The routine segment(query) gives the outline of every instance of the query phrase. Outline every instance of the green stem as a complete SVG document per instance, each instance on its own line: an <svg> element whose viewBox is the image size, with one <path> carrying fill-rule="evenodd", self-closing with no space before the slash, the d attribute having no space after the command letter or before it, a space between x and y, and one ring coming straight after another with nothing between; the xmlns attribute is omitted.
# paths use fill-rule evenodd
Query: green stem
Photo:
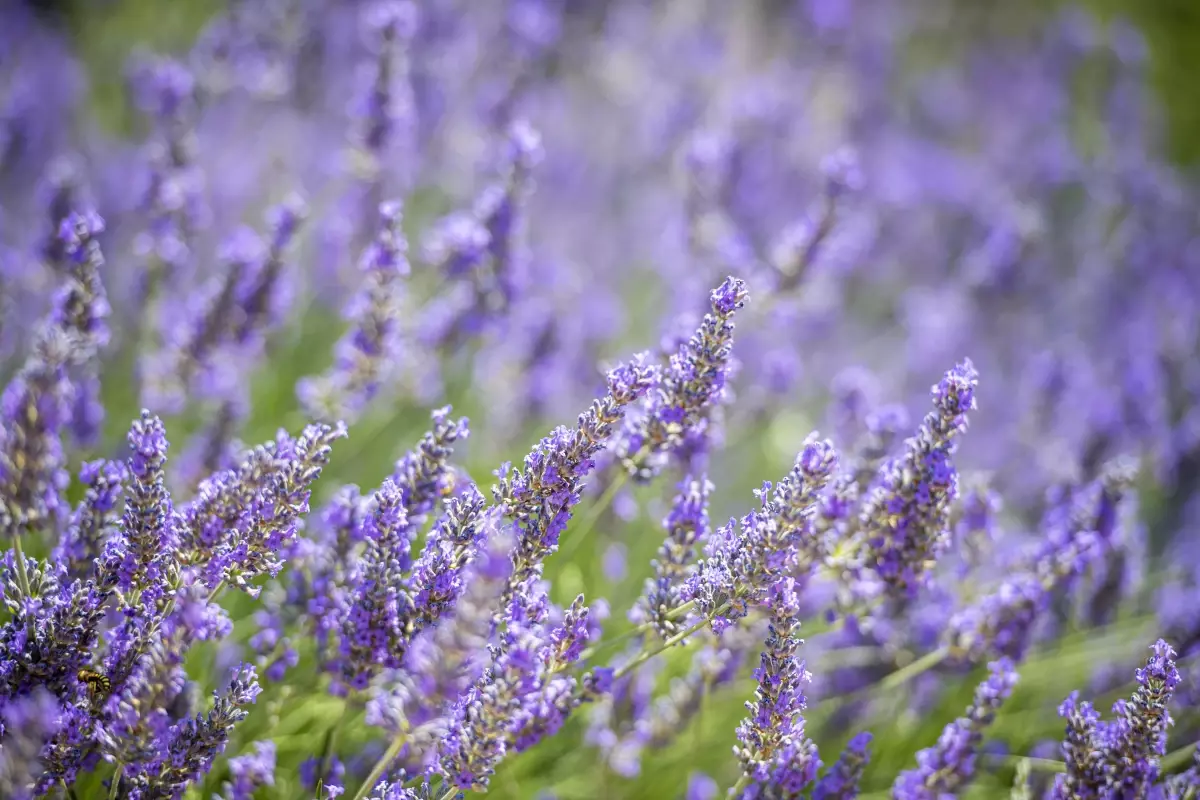
<svg viewBox="0 0 1200 800"><path fill-rule="evenodd" d="M736 798L746 788L750 781L749 777L743 774L730 790L728 796L732 798Z"/></svg>
<svg viewBox="0 0 1200 800"><path fill-rule="evenodd" d="M354 796L354 800L363 800L378 782L388 767L398 756L406 741L406 737L402 734L396 736L385 752L372 768L366 779Z"/></svg>
<svg viewBox="0 0 1200 800"><path fill-rule="evenodd" d="M942 647L927 654L904 667L890 674L880 681L878 688L884 691L898 688L914 678L935 667L945 660L950 654L948 648Z"/></svg>
<svg viewBox="0 0 1200 800"><path fill-rule="evenodd" d="M25 557L22 549L20 532L15 532L13 540L18 583L26 598L32 598L31 587L25 561Z"/></svg>
<svg viewBox="0 0 1200 800"><path fill-rule="evenodd" d="M1166 754L1161 760L1160 765L1161 772L1167 772L1184 764L1192 757L1198 747L1200 747L1200 740L1184 746Z"/></svg>
<svg viewBox="0 0 1200 800"><path fill-rule="evenodd" d="M108 796L108 800L116 800L118 793L120 783L123 776L124 765L119 763L118 763L110 784Z"/></svg>
<svg viewBox="0 0 1200 800"><path fill-rule="evenodd" d="M453 800L457 795L459 790L452 786L446 789L439 797L439 800Z"/></svg>
<svg viewBox="0 0 1200 800"><path fill-rule="evenodd" d="M1022 756L989 755L988 760L994 763L1015 766L1026 764L1033 771L1055 773L1065 773L1067 768L1065 763L1057 760Z"/></svg>
<svg viewBox="0 0 1200 800"><path fill-rule="evenodd" d="M650 659L682 641L686 638L696 633L711 622L711 617L706 617L686 629L664 641L658 646L652 649L641 652L633 659L615 670L613 676L614 680L619 679ZM725 606L715 612L713 616L717 616L724 611Z"/></svg>
<svg viewBox="0 0 1200 800"><path fill-rule="evenodd" d="M206 600L206 604L212 604L214 601L225 585L225 581L221 580L211 591Z"/></svg>
<svg viewBox="0 0 1200 800"><path fill-rule="evenodd" d="M624 486L628 479L628 473L623 471L609 484L605 491L597 501L589 510L588 516L584 517L578 529L572 533L567 542L560 546L559 554L560 560L568 558L588 536L603 515L611 505L620 489Z"/></svg>

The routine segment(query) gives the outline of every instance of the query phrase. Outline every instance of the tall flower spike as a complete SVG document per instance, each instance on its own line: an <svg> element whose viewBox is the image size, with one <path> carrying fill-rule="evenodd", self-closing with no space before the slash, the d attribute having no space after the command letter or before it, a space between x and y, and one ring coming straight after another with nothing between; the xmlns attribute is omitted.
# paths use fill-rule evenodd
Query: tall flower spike
<svg viewBox="0 0 1200 800"><path fill-rule="evenodd" d="M76 507L54 551L54 561L65 568L68 575L74 578L85 578L91 574L94 560L101 555L104 543L116 528L118 517L116 512L117 502L122 493L126 472L124 464L118 461L99 461L85 462L80 469L79 480L86 487L84 497Z"/></svg>
<svg viewBox="0 0 1200 800"><path fill-rule="evenodd" d="M125 506L118 535L110 539L106 545L104 560L120 564L117 588L124 593L139 596L152 603L165 595L168 581L176 568L178 538L175 515L165 483L164 470L168 445L164 427L160 419L143 410L141 418L133 423L127 437L131 454L127 462L129 478Z"/></svg>
<svg viewBox="0 0 1200 800"><path fill-rule="evenodd" d="M1118 706L1118 720L1105 755L1109 789L1124 797L1143 797L1149 790L1159 775L1159 760L1165 752L1167 729L1173 723L1167 706L1181 679L1175 663L1176 652L1168 643L1159 639L1152 648L1152 653L1144 666L1135 671L1136 688L1130 701Z"/></svg>
<svg viewBox="0 0 1200 800"><path fill-rule="evenodd" d="M413 639L404 657L404 669L397 671L393 688L376 696L368 705L368 723L383 726L396 734L405 729L420 729L431 738L422 742L415 741L412 732L408 737L416 752L425 751L446 724L445 715L449 713L455 700L479 678L487 664L488 649L494 630L494 612L511 570L509 555L513 542L508 532L493 531L485 536L480 553L464 570L462 582L465 587L451 614Z"/></svg>
<svg viewBox="0 0 1200 800"><path fill-rule="evenodd" d="M258 454L252 454L239 470L224 473L209 484L202 484L197 500L215 501L220 483L229 482L245 493L243 504L232 509L232 520L218 535L205 568L207 584L212 588L225 581L256 597L259 590L248 582L260 575L276 576L282 567L282 554L295 539L300 518L308 512L312 486L328 463L333 443L347 434L344 425L313 424L306 427L299 437L293 440L281 431L272 453L261 447ZM254 475L256 460L267 457L275 462L270 476ZM188 508L184 516L195 524L194 509ZM246 483L237 487L239 474L245 475Z"/></svg>
<svg viewBox="0 0 1200 800"><path fill-rule="evenodd" d="M859 554L865 565L883 584L888 596L912 598L923 585L933 564L949 543L948 523L950 506L957 494L958 479L950 458L957 446L956 437L967 428L967 412L975 408L975 390L977 374L970 361L966 360L946 373L941 382L931 388L935 409L926 416L915 436L907 440L904 453L883 467L877 481L864 502L859 521Z"/></svg>
<svg viewBox="0 0 1200 800"><path fill-rule="evenodd" d="M173 725L167 733L164 751L137 776L135 787L139 797L161 800L179 797L186 788L210 767L212 762L224 749L233 727L250 713L245 707L254 703L261 692L254 669L248 665L239 665L234 671L233 680L228 690L222 694L214 693L214 707L206 714Z"/></svg>
<svg viewBox="0 0 1200 800"><path fill-rule="evenodd" d="M63 511L63 494L68 478L63 466L62 429L72 420L74 392L67 371L68 367L94 364L98 349L108 342L107 318L109 310L99 275L103 260L96 237L104 230L103 222L96 214L71 214L60 229L70 270L55 296L52 307L34 339L31 355L0 396L0 509L0 539L7 540L26 531L40 529Z"/></svg>
<svg viewBox="0 0 1200 800"><path fill-rule="evenodd" d="M43 770L39 761L44 743L58 728L62 711L59 704L51 693L40 688L29 694L18 697L0 706L0 737L4 745L0 750L0 795L11 800L32 800L36 796L32 788Z"/></svg>
<svg viewBox="0 0 1200 800"><path fill-rule="evenodd" d="M768 481L756 494L762 502L761 508L748 514L737 524L732 520L713 535L697 571L689 577L682 596L696 601L699 610L713 618L714 631L719 633L734 620L745 616L750 605L763 603L779 579L791 575L804 584L824 558L826 545L817 528L816 517L822 493L836 471L837 456L830 441L819 439L815 433L808 437L790 472L773 491Z"/></svg>
<svg viewBox="0 0 1200 800"><path fill-rule="evenodd" d="M1050 796L1054 800L1098 800L1106 780L1103 761L1103 753L1096 747L1095 736L1100 717L1090 702L1079 700L1078 692L1073 692L1058 708L1059 715L1066 720L1066 734L1061 747L1066 767L1066 773L1057 777Z"/></svg>
<svg viewBox="0 0 1200 800"><path fill-rule="evenodd" d="M770 599L771 615L769 632L756 676L759 682L754 701L745 704L750 714L737 728L738 745L733 748L742 768L743 777L739 784L744 790L738 797L748 800L762 796L796 796L814 780L819 763L816 746L807 736L802 712L808 706L802 690L812 677L797 654L801 644L797 587L792 579L786 578L772 587Z"/></svg>
<svg viewBox="0 0 1200 800"><path fill-rule="evenodd" d="M1015 686L1018 677L1010 660L1000 660L989 665L990 675L977 689L974 698L965 715L946 726L936 745L921 751L917 755L918 768L900 773L893 785L892 794L893 800L935 800L958 792L969 783L975 773L975 761L986 728L992 723L999 708Z"/></svg>
<svg viewBox="0 0 1200 800"><path fill-rule="evenodd" d="M416 4L405 0L379 0L365 10L364 34L376 58L369 72L369 82L363 89L355 110L359 122L353 136L355 167L364 180L373 180L384 167L388 148L395 136L400 125L413 125L414 102L408 80L407 47L417 29L418 11Z"/></svg>
<svg viewBox="0 0 1200 800"><path fill-rule="evenodd" d="M388 479L371 498L369 511L363 525L366 548L347 579L347 606L342 616L340 654L341 679L352 689L365 689L371 678L384 668L401 668L408 639L406 625L412 602L404 587L404 575L409 564L410 551L416 531L409 525L400 487Z"/></svg>
<svg viewBox="0 0 1200 800"><path fill-rule="evenodd" d="M747 301L745 281L730 276L710 294L711 313L706 314L698 330L671 358L657 387L649 394L639 417L630 419L622 432L618 453L627 471L638 480L647 481L662 471L671 456L685 446L700 450L710 424L710 409L723 398L731 363L734 325L733 316Z"/></svg>
<svg viewBox="0 0 1200 800"><path fill-rule="evenodd" d="M297 386L298 396L309 413L318 418L354 421L397 370L402 353L400 322L401 281L410 271L406 255L407 245L400 227L401 209L399 203L389 202L380 206L378 236L363 254L359 264L365 276L359 294L346 311L353 327L336 345L334 366L321 377L304 379Z"/></svg>
<svg viewBox="0 0 1200 800"><path fill-rule="evenodd" d="M1083 573L1113 538L1118 519L1117 508L1126 492L1126 484L1113 476L1122 474L1118 465L1116 473L1108 473L1081 492L1067 514L1049 514L1042 531L1042 543L1025 569L1006 579L998 589L951 616L946 631L947 642L957 656L972 663L1004 657L1019 661L1023 658L1035 630L1035 624L1055 593L1065 590Z"/></svg>
<svg viewBox="0 0 1200 800"><path fill-rule="evenodd" d="M664 641L680 631L682 621L670 619L669 613L682 603L683 582L694 568L696 545L704 540L709 533L708 500L714 487L707 479L693 480L689 477L681 485L671 510L664 522L668 535L659 550L658 557L652 562L654 577L647 579L643 595L637 607L637 621L649 621Z"/></svg>
<svg viewBox="0 0 1200 800"><path fill-rule="evenodd" d="M853 800L858 796L860 782L870 757L869 746L873 736L868 732L861 732L852 738L838 760L818 782L814 788L811 800Z"/></svg>
<svg viewBox="0 0 1200 800"><path fill-rule="evenodd" d="M505 602L512 600L514 589L539 573L544 558L557 550L559 538L569 522L572 507L579 501L586 478L595 467L594 456L603 448L630 404L648 391L657 375L655 369L645 363L644 355L610 371L607 377L608 392L581 415L576 428L557 427L525 458L523 468L502 473L492 494L518 526L519 534L513 557L514 568Z"/></svg>

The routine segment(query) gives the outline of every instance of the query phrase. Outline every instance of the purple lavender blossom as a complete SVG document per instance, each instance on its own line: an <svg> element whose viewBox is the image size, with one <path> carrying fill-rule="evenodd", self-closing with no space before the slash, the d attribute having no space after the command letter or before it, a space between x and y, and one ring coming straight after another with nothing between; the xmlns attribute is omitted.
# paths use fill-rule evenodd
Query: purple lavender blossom
<svg viewBox="0 0 1200 800"><path fill-rule="evenodd" d="M274 786L274 775L276 767L276 747L274 742L268 741L255 742L253 752L229 759L228 765L232 780L226 783L223 791L222 800L252 800L254 794L259 787Z"/></svg>
<svg viewBox="0 0 1200 800"><path fill-rule="evenodd" d="M932 388L935 410L927 415L916 435L907 441L905 453L882 468L878 481L866 498L860 513L860 546L865 567L878 577L889 595L913 597L926 580L931 566L949 543L948 517L950 504L957 495L958 478L950 458L956 447L955 439L967 426L967 412L975 408L976 373L969 359L946 373L942 381Z"/></svg>
<svg viewBox="0 0 1200 800"><path fill-rule="evenodd" d="M689 775L687 786L683 800L716 800L719 791L716 782L706 774L699 772L694 772Z"/></svg>
<svg viewBox="0 0 1200 800"><path fill-rule="evenodd" d="M277 575L282 566L281 551L295 539L299 518L308 512L311 487L329 460L333 442L346 435L345 426L309 425L296 440L281 431L274 442L255 448L237 468L215 474L201 483L195 498L180 510L181 553L185 562L202 565L210 588L225 581L255 596L259 590L249 582L261 574Z"/></svg>
<svg viewBox="0 0 1200 800"><path fill-rule="evenodd" d="M700 449L709 429L711 408L723 399L731 359L735 312L744 306L747 296L745 282L731 276L709 295L713 313L707 314L695 334L673 355L657 386L648 396L640 416L631 418L622 430L617 450L625 469L638 480L647 481L662 471L670 457L679 455L683 448Z"/></svg>
<svg viewBox="0 0 1200 800"><path fill-rule="evenodd" d="M859 785L864 771L869 760L869 746L873 736L868 732L861 732L852 738L837 761L816 784L813 790L812 800L853 800L859 795Z"/></svg>
<svg viewBox="0 0 1200 800"><path fill-rule="evenodd" d="M29 530L37 530L63 512L63 493L66 483L61 431L73 418L72 400L75 394L67 369L96 361L98 350L108 342L107 316L110 312L98 274L104 263L96 238L105 226L96 214L71 215L65 220L60 232L70 270L56 293L53 305L35 338L30 356L0 397L0 416L5 422L0 428L0 533L6 540Z"/></svg>
<svg viewBox="0 0 1200 800"><path fill-rule="evenodd" d="M132 425L127 440L131 454L127 462L128 482L125 507L118 534L107 541L103 557L106 562L120 563L117 589L127 594L141 597L153 604L163 597L176 569L178 543L177 520L165 482L164 470L168 446L163 423L144 409L141 418Z"/></svg>
<svg viewBox="0 0 1200 800"><path fill-rule="evenodd" d="M959 791L970 782L975 772L975 760L986 728L992 723L1000 706L1012 691L1018 677L1010 660L1001 660L989 664L990 675L976 690L975 697L964 716L947 725L935 746L921 751L917 756L918 768L900 773L893 785L892 792L893 800L933 800Z"/></svg>
<svg viewBox="0 0 1200 800"><path fill-rule="evenodd" d="M51 693L40 688L31 693L0 705L0 741L4 741L0 753L0 794L12 800L32 800L36 796L33 787L40 776L42 769L39 759L45 741L57 731L62 722L60 705Z"/></svg>
<svg viewBox="0 0 1200 800"><path fill-rule="evenodd" d="M579 502L586 477L595 467L594 457L605 445L629 405L647 392L658 373L640 356L608 372L607 381L608 392L581 415L576 428L557 427L525 458L522 470L505 469L499 475L499 484L492 490L496 501L515 522L520 532L513 556L514 567L510 590L539 574L543 560L558 549L559 538L569 522L572 507ZM506 596L506 601L512 598L511 590Z"/></svg>
<svg viewBox="0 0 1200 800"><path fill-rule="evenodd" d="M224 750L231 729L249 714L245 706L253 704L261 691L253 667L241 664L235 671L230 687L223 693L214 692L214 706L208 713L180 722L168 729L161 754L147 764L144 770L131 777L132 788L142 797L166 800L179 797L185 788L209 768L214 758Z"/></svg>
<svg viewBox="0 0 1200 800"><path fill-rule="evenodd" d="M815 744L807 737L802 713L808 705L802 690L812 677L796 654L803 641L798 635L800 629L798 588L792 579L784 578L772 588L768 600L771 611L770 630L756 675L759 682L754 701L745 704L751 715L742 721L737 730L738 745L733 748L742 768L743 778L737 786L742 790L737 796L746 800L780 794L796 795L814 780L820 763Z"/></svg>
<svg viewBox="0 0 1200 800"><path fill-rule="evenodd" d="M404 668L394 672L395 686L372 697L368 705L367 723L382 726L396 735L403 730L418 731L409 733L410 747L417 752L424 750L445 730L447 714L460 694L476 682L487 664L488 647L493 638L495 609L510 573L512 538L506 532L498 531L485 535L481 551L465 568L461 580L465 587L452 612L432 628L428 628L413 639L404 655Z"/></svg>
<svg viewBox="0 0 1200 800"><path fill-rule="evenodd" d="M100 556L105 542L117 528L118 521L117 506L128 473L123 462L98 460L84 463L80 468L79 480L86 487L84 497L77 505L55 548L54 560L65 567L68 575L85 579L93 571L93 561Z"/></svg>
<svg viewBox="0 0 1200 800"><path fill-rule="evenodd" d="M698 570L688 578L682 597L696 601L698 609L713 619L714 631L718 633L735 620L747 615L749 606L764 603L778 580L792 574L804 586L825 557L827 544L816 532L815 513L822 492L836 471L837 456L831 443L812 434L808 437L789 474L773 489L768 481L756 493L762 504L761 509L749 512L737 525L733 519L712 535Z"/></svg>
<svg viewBox="0 0 1200 800"><path fill-rule="evenodd" d="M390 479L370 498L370 508L362 525L366 548L347 579L347 607L342 609L339 665L342 679L351 689L365 689L371 677L383 668L398 669L401 665L407 640L406 621L411 613L412 600L404 589L404 576L410 563L410 551L416 531L408 522L401 489Z"/></svg>
<svg viewBox="0 0 1200 800"><path fill-rule="evenodd" d="M668 614L682 604L683 584L693 569L696 556L696 545L704 542L709 533L708 500L714 487L707 479L693 480L689 477L680 484L680 493L676 496L670 512L663 522L668 534L652 564L655 577L647 579L643 595L637 607L637 621L650 621L661 638L668 639L682 629L680 620L672 620Z"/></svg>
<svg viewBox="0 0 1200 800"><path fill-rule="evenodd" d="M400 281L411 272L405 255L407 244L400 229L401 211L399 203L384 203L379 210L380 219L376 239L363 253L359 263L364 276L359 294L347 310L347 316L352 322L352 328L336 347L335 363L330 371L317 378L306 378L297 385L297 392L302 404L315 418L354 421L393 376L400 363L402 348L400 324Z"/></svg>

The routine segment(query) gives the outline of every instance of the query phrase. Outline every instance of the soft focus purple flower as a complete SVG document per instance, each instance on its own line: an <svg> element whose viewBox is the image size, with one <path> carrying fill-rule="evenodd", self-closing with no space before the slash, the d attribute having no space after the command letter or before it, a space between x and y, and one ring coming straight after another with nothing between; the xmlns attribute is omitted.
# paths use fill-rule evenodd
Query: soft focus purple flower
<svg viewBox="0 0 1200 800"><path fill-rule="evenodd" d="M770 597L771 623L760 665L755 674L759 682L754 701L746 703L751 715L742 721L737 730L738 745L733 748L747 782L742 797L747 799L799 793L814 780L819 764L816 746L807 736L805 722L801 714L808 705L802 690L812 677L796 654L803 641L798 635L800 626L797 587L790 578L785 578L772 588Z"/></svg>
<svg viewBox="0 0 1200 800"><path fill-rule="evenodd" d="M618 454L626 470L639 480L648 480L661 471L671 457L680 458L684 451L705 450L704 441L708 434L712 409L724 397L732 352L733 316L746 302L747 294L745 282L731 276L710 293L711 314L707 314L696 333L674 353L658 384L649 394L640 415L632 417L621 432Z"/></svg>
<svg viewBox="0 0 1200 800"><path fill-rule="evenodd" d="M309 413L320 419L354 421L376 395L394 376L401 364L402 344L400 322L401 280L411 272L406 256L407 244L400 229L401 211L399 203L386 203L380 206L376 238L363 253L359 264L364 277L359 293L345 312L352 324L351 330L336 345L335 362L331 370L319 377L303 379L297 386L298 396Z"/></svg>
<svg viewBox="0 0 1200 800"><path fill-rule="evenodd" d="M860 782L869 758L869 746L873 736L868 732L861 732L852 738L837 761L816 784L813 790L813 800L852 800L858 796Z"/></svg>
<svg viewBox="0 0 1200 800"><path fill-rule="evenodd" d="M860 513L860 546L865 567L882 582L887 593L912 597L925 582L931 565L949 544L948 516L950 503L957 497L958 475L950 459L957 445L955 438L966 428L968 412L976 407L974 394L977 375L969 359L946 373L942 381L931 389L935 407L925 418L916 435L906 442L904 453L883 466L876 484L871 488Z"/></svg>
<svg viewBox="0 0 1200 800"><path fill-rule="evenodd" d="M986 729L994 720L999 707L1008 697L1017 681L1017 676L1010 661L1003 660L989 664L990 676L977 688L974 700L964 716L947 725L935 746L921 751L917 755L918 768L900 773L893 785L892 792L894 800L935 800L948 794L954 794L971 781L975 772L975 760Z"/></svg>
<svg viewBox="0 0 1200 800"><path fill-rule="evenodd" d="M681 630L680 622L668 616L681 604L685 581L695 567L696 547L704 542L709 533L708 500L714 487L705 477L695 481L689 477L683 483L664 522L668 535L653 562L654 578L647 579L643 595L636 610L638 620L651 622L659 635L666 640Z"/></svg>
<svg viewBox="0 0 1200 800"><path fill-rule="evenodd" d="M716 782L706 774L699 772L694 772L689 775L687 787L684 796L685 800L716 800L719 791Z"/></svg>
<svg viewBox="0 0 1200 800"><path fill-rule="evenodd" d="M254 793L259 787L274 786L274 775L276 767L276 745L269 741L254 742L254 752L229 759L229 768L232 779L224 788L223 800L252 800Z"/></svg>

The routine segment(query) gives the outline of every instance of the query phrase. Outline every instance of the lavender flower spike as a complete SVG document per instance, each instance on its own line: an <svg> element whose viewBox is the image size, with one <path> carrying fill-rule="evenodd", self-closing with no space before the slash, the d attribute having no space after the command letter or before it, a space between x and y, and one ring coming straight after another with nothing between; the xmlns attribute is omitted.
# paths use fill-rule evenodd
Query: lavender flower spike
<svg viewBox="0 0 1200 800"><path fill-rule="evenodd" d="M137 778L135 785L138 797L162 799L179 797L184 789L209 768L214 758L224 750L231 729L248 715L245 706L253 704L261 691L254 668L248 665L241 665L235 669L231 685L224 694L214 693L214 706L208 713L176 724L166 734L163 751Z"/></svg>
<svg viewBox="0 0 1200 800"><path fill-rule="evenodd" d="M493 494L497 503L502 504L519 529L519 538L513 554L514 569L505 601L511 600L513 589L540 571L541 562L558 548L558 541L570 518L571 508L579 501L586 477L595 467L594 457L603 447L625 412L625 408L648 391L657 376L656 369L646 364L645 356L637 356L633 360L610 371L607 377L608 392L581 415L575 428L557 427L525 458L523 468L502 473Z"/></svg>
<svg viewBox="0 0 1200 800"><path fill-rule="evenodd" d="M948 519L950 506L957 494L958 478L950 458L957 446L956 437L967 428L967 412L974 409L977 374L969 359L946 373L931 390L935 409L926 416L915 436L907 440L904 453L881 469L877 482L865 500L860 516L859 555L892 596L913 596L924 583L932 566L949 543Z"/></svg>
<svg viewBox="0 0 1200 800"><path fill-rule="evenodd" d="M118 590L127 594L134 594L152 602L166 594L167 584L177 567L178 538L175 515L165 483L164 471L168 446L164 427L160 419L143 410L141 418L132 425L127 439L131 454L127 464L129 479L125 508L118 535L107 541L104 556L106 562L119 564Z"/></svg>
<svg viewBox="0 0 1200 800"><path fill-rule="evenodd" d="M688 578L681 597L695 601L699 610L713 618L713 630L719 633L734 620L745 616L750 605L766 603L773 586L785 576L794 576L798 582L806 582L822 561L827 546L816 525L816 513L823 491L837 470L837 455L831 442L821 439L814 433L808 437L790 472L773 491L768 481L756 493L762 503L761 508L750 512L736 524L732 520L713 535L697 571Z"/></svg>
<svg viewBox="0 0 1200 800"><path fill-rule="evenodd" d="M638 480L648 481L661 472L671 455L678 455L685 446L690 450L702 449L710 424L709 416L712 406L722 399L731 363L734 325L733 316L747 301L745 281L730 276L710 294L711 314L706 314L698 330L671 358L659 384L648 396L641 416L626 423L618 447L618 453L627 471Z"/></svg>
<svg viewBox="0 0 1200 800"><path fill-rule="evenodd" d="M462 580L465 588L450 617L443 618L435 628L425 630L412 641L404 657L404 669L396 672L397 686L372 698L368 706L367 723L384 726L395 734L403 729L420 730L423 738L417 741L415 732L408 735L415 752L423 751L446 727L446 717L457 697L477 680L487 664L488 647L494 630L493 614L512 567L509 555L513 542L508 532L497 531L487 535L480 554L465 568Z"/></svg>
<svg viewBox="0 0 1200 800"><path fill-rule="evenodd" d="M679 632L682 620L671 620L669 613L682 603L683 583L694 566L697 544L705 539L709 533L708 500L714 486L705 478L694 480L688 478L681 485L670 512L664 521L668 534L652 564L655 575L646 581L644 593L637 608L637 621L649 621L664 641Z"/></svg>
<svg viewBox="0 0 1200 800"><path fill-rule="evenodd" d="M748 800L760 797L795 796L813 781L820 763L815 744L806 736L804 719L801 714L808 704L802 690L812 677L796 654L803 641L799 636L799 598L794 580L786 577L773 587L770 594L771 615L769 633L756 675L759 681L754 700L745 704L751 715L742 721L737 730L738 745L733 749L742 767L743 776L738 785L743 791L737 797Z"/></svg>
<svg viewBox="0 0 1200 800"><path fill-rule="evenodd" d="M852 800L858 796L860 782L870 756L869 746L873 736L868 732L861 732L851 739L839 759L817 783L812 794L812 800Z"/></svg>
<svg viewBox="0 0 1200 800"><path fill-rule="evenodd" d="M918 768L901 773L893 784L892 793L893 800L935 800L956 794L969 783L975 772L975 760L985 730L994 720L997 710L1015 686L1017 677L1011 661L1004 659L988 665L992 674L976 689L975 697L964 716L947 725L935 746L921 751L917 754Z"/></svg>
<svg viewBox="0 0 1200 800"><path fill-rule="evenodd" d="M400 229L401 211L400 203L388 202L379 207L379 229L375 240L363 253L359 264L364 276L359 294L346 311L353 327L338 344L332 369L321 377L304 379L297 386L298 397L310 414L319 419L340 419L353 422L396 371L401 356L400 325L400 282L411 271L406 256L407 244Z"/></svg>
<svg viewBox="0 0 1200 800"><path fill-rule="evenodd" d="M1168 643L1160 639L1155 644L1145 666L1135 671L1135 679L1138 685L1128 703L1121 702L1118 707L1119 718L1106 754L1106 766L1110 789L1121 797L1141 797L1158 778L1160 757L1165 753L1167 729L1173 723L1166 705L1182 679L1175 663L1176 652Z"/></svg>

